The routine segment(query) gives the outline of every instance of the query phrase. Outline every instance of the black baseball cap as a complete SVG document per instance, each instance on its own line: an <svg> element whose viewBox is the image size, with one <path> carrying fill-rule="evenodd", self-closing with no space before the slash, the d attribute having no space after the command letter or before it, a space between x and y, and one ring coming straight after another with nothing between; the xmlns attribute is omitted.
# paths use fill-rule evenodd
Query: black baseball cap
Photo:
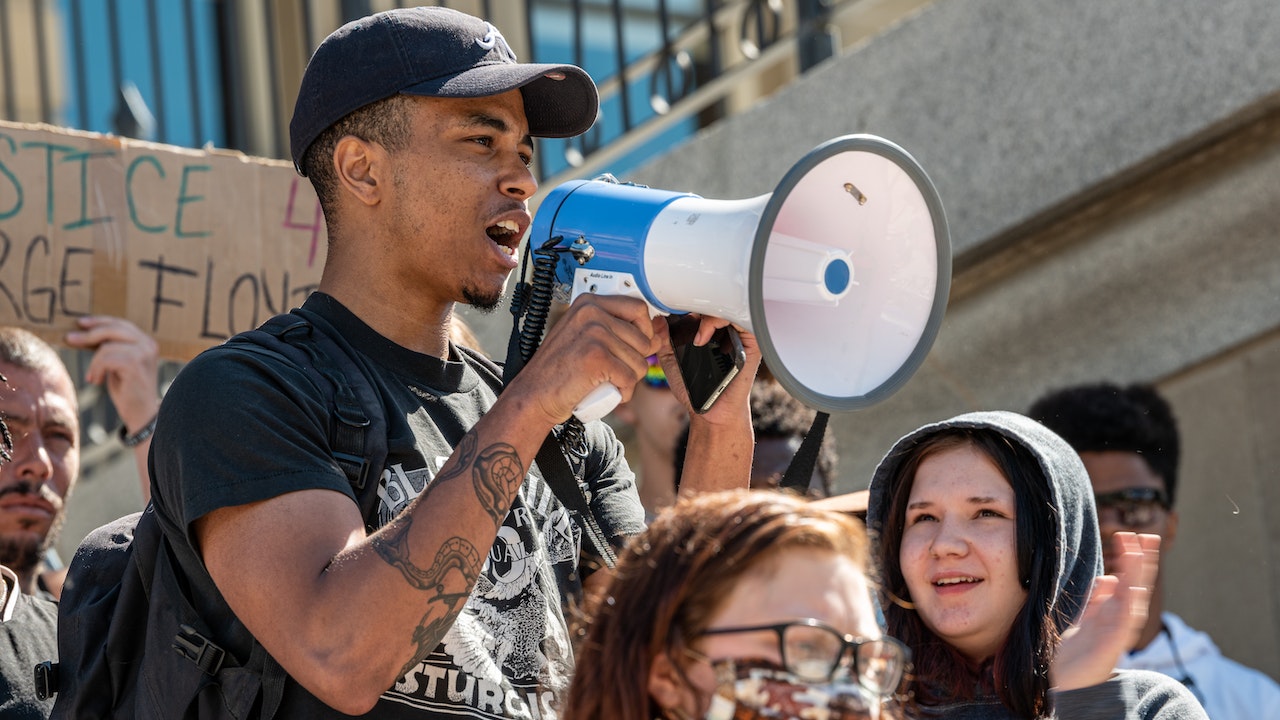
<svg viewBox="0 0 1280 720"><path fill-rule="evenodd" d="M343 117L364 106L399 93L436 97L485 97L521 88L531 135L541 137L571 137L586 131L596 121L599 93L587 72L574 65L520 63L500 32L490 23L462 12L440 7L410 7L378 13L348 23L329 35L315 51L304 72L290 125L292 159L300 174L304 153L321 133Z"/></svg>

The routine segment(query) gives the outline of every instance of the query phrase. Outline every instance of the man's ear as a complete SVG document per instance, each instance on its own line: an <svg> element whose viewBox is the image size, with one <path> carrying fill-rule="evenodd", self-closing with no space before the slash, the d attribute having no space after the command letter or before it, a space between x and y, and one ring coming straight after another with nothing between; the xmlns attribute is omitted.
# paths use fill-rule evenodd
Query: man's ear
<svg viewBox="0 0 1280 720"><path fill-rule="evenodd" d="M380 145L363 140L352 135L348 135L341 138L336 145L333 158L335 173L340 188L365 205L371 206L380 202L381 183L389 157Z"/></svg>
<svg viewBox="0 0 1280 720"><path fill-rule="evenodd" d="M648 690L650 695L657 704L665 710L682 707L686 701L689 690L683 675L666 653L661 653L654 658L650 667L648 681Z"/></svg>

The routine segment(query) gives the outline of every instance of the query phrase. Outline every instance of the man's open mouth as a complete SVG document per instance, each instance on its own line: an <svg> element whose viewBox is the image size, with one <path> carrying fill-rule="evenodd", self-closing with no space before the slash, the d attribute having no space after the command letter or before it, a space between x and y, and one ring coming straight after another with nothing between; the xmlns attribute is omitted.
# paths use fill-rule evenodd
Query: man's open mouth
<svg viewBox="0 0 1280 720"><path fill-rule="evenodd" d="M486 228L486 233L507 255L514 256L519 240L520 228L516 222L511 220L503 220Z"/></svg>

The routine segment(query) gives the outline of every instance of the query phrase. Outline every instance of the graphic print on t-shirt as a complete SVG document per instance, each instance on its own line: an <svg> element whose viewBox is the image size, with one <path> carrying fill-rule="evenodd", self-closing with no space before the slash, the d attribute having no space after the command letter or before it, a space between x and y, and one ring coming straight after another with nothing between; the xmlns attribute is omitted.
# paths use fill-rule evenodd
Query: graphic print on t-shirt
<svg viewBox="0 0 1280 720"><path fill-rule="evenodd" d="M572 656L554 566L576 563L578 547L569 515L543 480L530 472L521 487L487 557L467 604L437 649L404 676L393 688L383 695L383 700L436 711L467 709L474 717L555 719L552 702L567 690L572 666ZM384 470L379 489L378 523L385 524L417 497L430 482L447 458L434 458L428 468L409 470L397 463Z"/></svg>

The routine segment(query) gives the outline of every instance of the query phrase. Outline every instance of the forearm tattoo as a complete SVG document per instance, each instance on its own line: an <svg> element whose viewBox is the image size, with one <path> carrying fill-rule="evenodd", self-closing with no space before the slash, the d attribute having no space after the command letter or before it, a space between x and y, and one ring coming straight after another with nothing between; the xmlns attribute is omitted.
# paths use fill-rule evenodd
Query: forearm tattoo
<svg viewBox="0 0 1280 720"><path fill-rule="evenodd" d="M403 676L438 645L468 597L476 579L476 573L480 563L480 556L474 545L462 538L454 537L447 541L438 552L431 568L423 572L405 560L394 562L413 586L433 593L427 600L428 611L414 631L412 640L416 650L399 674Z"/></svg>
<svg viewBox="0 0 1280 720"><path fill-rule="evenodd" d="M433 489L471 470L474 489L478 500L496 527L505 517L512 499L524 476L524 465L515 448L507 443L496 443L477 453L477 441L474 435L469 433L463 437L455 451L456 462L445 472L439 475L427 490Z"/></svg>
<svg viewBox="0 0 1280 720"><path fill-rule="evenodd" d="M462 537L452 537L440 547L430 568L422 569L411 560L409 538L414 518L412 512L406 512L386 526L372 541L373 550L388 564L398 569L412 587L429 592L427 612L413 633L414 655L401 672L402 677L436 647L452 624L478 578L483 558L474 544ZM505 443L496 443L478 453L475 435L467 434L455 450L455 461L448 471L438 475L414 504L421 504L445 483L466 473L470 469L477 498L496 527L501 523L524 476L524 467L514 447Z"/></svg>
<svg viewBox="0 0 1280 720"><path fill-rule="evenodd" d="M469 466L473 464L473 459L476 453L477 441L473 433L467 433L461 440L454 453L456 461L448 471L437 475L434 481L430 484L429 488L436 487L464 474Z"/></svg>
<svg viewBox="0 0 1280 720"><path fill-rule="evenodd" d="M473 544L463 538L455 537L448 540L441 546L431 567L425 570L415 565L410 558L409 535L413 520L412 516L404 516L373 540L372 546L379 556L390 565L398 569L411 586L420 590L433 590L437 593L430 601L446 597L445 586L445 577L450 570L457 570L463 581L461 592L464 598L477 578L482 557Z"/></svg>
<svg viewBox="0 0 1280 720"><path fill-rule="evenodd" d="M476 459L473 471L473 482L476 494L482 505L489 514L496 527L505 518L513 496L523 479L524 467L514 447L504 443L497 443L484 450Z"/></svg>

